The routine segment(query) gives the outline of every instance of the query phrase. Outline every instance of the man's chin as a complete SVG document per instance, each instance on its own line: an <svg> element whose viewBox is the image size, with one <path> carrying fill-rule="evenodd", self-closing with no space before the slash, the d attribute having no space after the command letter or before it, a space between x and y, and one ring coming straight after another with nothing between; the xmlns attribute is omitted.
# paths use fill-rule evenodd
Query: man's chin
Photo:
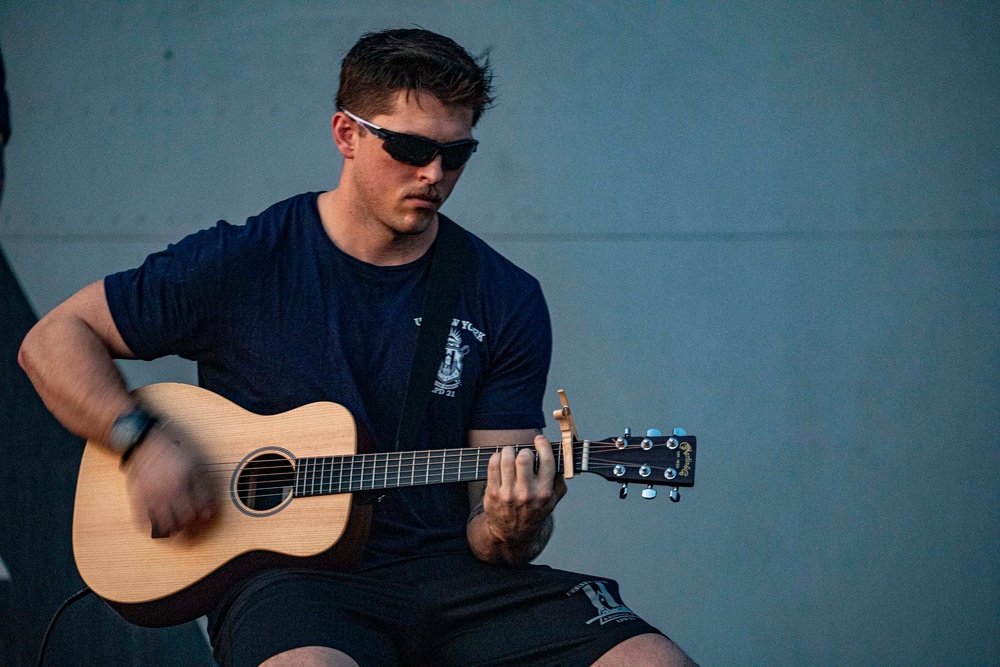
<svg viewBox="0 0 1000 667"><path fill-rule="evenodd" d="M437 213L435 209L421 209L409 211L402 216L396 227L397 232L404 235L419 235L427 231L436 218Z"/></svg>

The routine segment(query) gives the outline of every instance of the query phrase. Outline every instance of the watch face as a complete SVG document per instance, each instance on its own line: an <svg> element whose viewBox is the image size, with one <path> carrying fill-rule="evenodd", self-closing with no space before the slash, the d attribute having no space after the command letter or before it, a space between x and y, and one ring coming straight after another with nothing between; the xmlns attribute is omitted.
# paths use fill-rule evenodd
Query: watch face
<svg viewBox="0 0 1000 667"><path fill-rule="evenodd" d="M151 420L150 416L139 410L134 410L119 417L115 422L109 435L110 445L119 452L123 452L133 445L143 434Z"/></svg>

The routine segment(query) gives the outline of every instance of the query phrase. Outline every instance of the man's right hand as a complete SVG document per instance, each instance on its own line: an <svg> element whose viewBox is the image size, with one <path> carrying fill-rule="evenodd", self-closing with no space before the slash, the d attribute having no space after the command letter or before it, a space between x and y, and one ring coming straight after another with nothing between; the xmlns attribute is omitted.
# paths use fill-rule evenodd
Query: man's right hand
<svg viewBox="0 0 1000 667"><path fill-rule="evenodd" d="M195 449L183 444L160 426L156 426L135 450L126 465L127 480L136 518L149 517L153 536L164 537L182 531L196 532L210 521L217 511L218 501L215 487L210 484L203 461Z"/></svg>

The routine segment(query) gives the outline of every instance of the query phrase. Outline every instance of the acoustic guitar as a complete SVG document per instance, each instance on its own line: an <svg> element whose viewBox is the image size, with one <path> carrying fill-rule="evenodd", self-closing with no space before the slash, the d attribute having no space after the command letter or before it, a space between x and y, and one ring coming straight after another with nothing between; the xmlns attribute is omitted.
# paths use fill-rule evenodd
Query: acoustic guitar
<svg viewBox="0 0 1000 667"><path fill-rule="evenodd" d="M210 480L217 484L222 504L211 524L199 533L155 536L147 522L134 519L118 455L88 441L81 462L73 518L73 551L83 581L125 619L139 625L158 627L186 622L207 613L234 582L262 569L277 567L347 568L359 557L367 538L372 496L383 489L486 480L489 459L500 447L466 448L374 453L347 409L334 403L316 402L272 417L254 414L209 391L190 385L164 382L135 390L136 398L174 434L201 447ZM557 468L566 479L585 471L622 483L622 498L629 482L644 483L643 497L656 496L655 485L672 486L671 499L677 499L678 487L694 485L696 439L677 428L674 435L620 436L599 441L579 440L565 394L560 390L561 408L555 411L563 439L553 445Z"/></svg>

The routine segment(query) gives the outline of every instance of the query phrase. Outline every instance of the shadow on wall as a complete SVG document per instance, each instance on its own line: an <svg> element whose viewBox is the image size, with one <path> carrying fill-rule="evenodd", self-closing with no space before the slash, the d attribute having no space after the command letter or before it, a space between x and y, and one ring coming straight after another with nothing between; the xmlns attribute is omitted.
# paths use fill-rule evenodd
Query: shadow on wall
<svg viewBox="0 0 1000 667"><path fill-rule="evenodd" d="M45 627L62 601L85 586L76 571L71 548L71 518L76 476L83 442L63 428L46 409L16 361L18 347L29 329L37 321L0 248L0 349L0 462L0 501L5 509L0 541L0 665L34 665ZM194 622L173 628L157 630L134 627L117 617L101 600L91 596L67 608L49 640L45 664L145 664L193 666L214 664L201 629Z"/></svg>

